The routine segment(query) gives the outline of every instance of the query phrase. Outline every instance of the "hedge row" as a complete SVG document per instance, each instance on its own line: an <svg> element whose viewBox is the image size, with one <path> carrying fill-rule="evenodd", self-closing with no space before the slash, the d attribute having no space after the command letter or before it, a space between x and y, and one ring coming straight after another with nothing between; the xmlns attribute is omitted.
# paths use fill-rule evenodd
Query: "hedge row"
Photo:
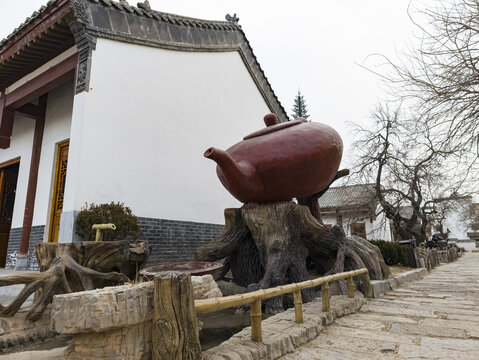
<svg viewBox="0 0 479 360"><path fill-rule="evenodd" d="M382 240L370 240L371 243L378 246L385 261L387 265L396 265L400 264L403 265L407 263L407 255L405 249L399 244L394 242L390 242Z"/></svg>

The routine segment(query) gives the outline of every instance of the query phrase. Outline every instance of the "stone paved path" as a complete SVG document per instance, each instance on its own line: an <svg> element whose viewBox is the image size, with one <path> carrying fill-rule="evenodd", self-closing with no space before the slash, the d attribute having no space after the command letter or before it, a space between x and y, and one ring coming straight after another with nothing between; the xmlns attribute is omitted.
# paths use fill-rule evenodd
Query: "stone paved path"
<svg viewBox="0 0 479 360"><path fill-rule="evenodd" d="M358 313L339 318L331 325L323 329L319 337L288 355L280 358L284 360L341 359L428 359L479 360L479 253L467 253L456 262L439 266L423 279L409 284L388 293L382 298L368 300Z"/></svg>

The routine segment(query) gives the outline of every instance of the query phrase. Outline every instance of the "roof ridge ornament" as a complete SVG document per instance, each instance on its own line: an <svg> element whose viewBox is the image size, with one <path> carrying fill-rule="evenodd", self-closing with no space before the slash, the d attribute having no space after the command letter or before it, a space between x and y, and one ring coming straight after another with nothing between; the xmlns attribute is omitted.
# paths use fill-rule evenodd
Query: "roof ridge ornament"
<svg viewBox="0 0 479 360"><path fill-rule="evenodd" d="M137 7L143 10L147 11L151 11L151 7L149 2L150 1L146 0L142 2L139 2L137 3Z"/></svg>
<svg viewBox="0 0 479 360"><path fill-rule="evenodd" d="M238 23L240 19L236 16L236 12L232 17L229 13L227 15L226 13L225 19L229 22L235 25L238 24Z"/></svg>

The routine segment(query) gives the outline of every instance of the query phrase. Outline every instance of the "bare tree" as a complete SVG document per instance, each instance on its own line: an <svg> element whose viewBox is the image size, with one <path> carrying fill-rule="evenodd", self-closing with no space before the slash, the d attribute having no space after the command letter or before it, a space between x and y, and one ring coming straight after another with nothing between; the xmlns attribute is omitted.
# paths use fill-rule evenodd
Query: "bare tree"
<svg viewBox="0 0 479 360"><path fill-rule="evenodd" d="M475 203L471 201L466 205L462 214L462 220L464 220L472 230L479 230L479 203Z"/></svg>
<svg viewBox="0 0 479 360"><path fill-rule="evenodd" d="M468 173L463 172L460 159L463 153L460 145L447 142L438 142L434 126L429 126L430 122L420 122L416 117L408 117L397 108L391 111L387 105L379 105L372 115L374 122L374 128L364 128L357 126L359 137L355 144L358 157L358 165L354 174L363 183L373 183L378 201L386 217L391 220L395 231L402 239L415 239L419 242L426 241L426 231L434 218L434 210L437 204L454 201L464 198L465 183L469 180Z"/></svg>
<svg viewBox="0 0 479 360"><path fill-rule="evenodd" d="M431 218L434 223L433 227L436 232L440 234L443 239L447 240L451 231L447 226L447 220L451 219L456 215L462 215L466 209L468 209L471 203L471 198L467 196L459 199L455 199L451 201L444 201L434 204L434 209L433 209ZM468 222L463 220L465 224Z"/></svg>
<svg viewBox="0 0 479 360"><path fill-rule="evenodd" d="M446 0L436 2L425 10L410 11L410 17L420 32L420 45L404 56L396 63L386 59L392 69L388 74L381 74L386 80L392 92L404 101L411 101L408 106L412 106L417 117L422 123L428 122L428 126L434 133L437 141L461 144L464 151L470 151L467 160L471 163L477 162L479 151L479 0ZM415 18L422 19L416 22Z"/></svg>

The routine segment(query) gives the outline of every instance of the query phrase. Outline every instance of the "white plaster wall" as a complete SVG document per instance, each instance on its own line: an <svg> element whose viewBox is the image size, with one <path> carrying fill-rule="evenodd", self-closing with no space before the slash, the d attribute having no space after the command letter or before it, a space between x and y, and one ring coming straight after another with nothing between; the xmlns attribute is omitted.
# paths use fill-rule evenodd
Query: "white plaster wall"
<svg viewBox="0 0 479 360"><path fill-rule="evenodd" d="M215 163L203 157L204 151L211 146L224 149L241 140L243 136L264 126L262 119L269 109L237 52L202 53L173 51L98 39L92 62L90 90L75 97L66 194L64 212L78 210L87 202L101 203L119 200L131 207L136 216L215 223L223 223L223 209L240 205L222 186L216 176Z"/></svg>
<svg viewBox="0 0 479 360"><path fill-rule="evenodd" d="M321 215L321 218L324 224L327 225L332 225L332 226L336 225L336 217L332 217Z"/></svg>
<svg viewBox="0 0 479 360"><path fill-rule="evenodd" d="M49 224L50 218L50 213L49 213L53 191L53 184L56 166L56 158L57 144L60 142L70 138L71 118L73 102L73 84L69 83L51 91L48 95L47 108L39 169L33 221L33 226Z"/></svg>
<svg viewBox="0 0 479 360"><path fill-rule="evenodd" d="M354 222L361 223L365 223L366 231L366 236L368 240L375 240L379 239L387 241L392 241L388 221L384 221L385 219L383 214L379 214L377 218L371 223L370 219L358 220L354 220ZM350 227L351 221L348 217L343 215L343 228L347 236L351 235ZM336 225L336 217L326 216L322 215L322 220L324 224Z"/></svg>
<svg viewBox="0 0 479 360"><path fill-rule="evenodd" d="M70 129L73 93L72 84L68 84L54 90L49 93L40 162L34 211L33 226L48 224L48 213L52 189L52 179L55 166L55 155L56 143L69 138L70 134ZM4 162L17 157L21 157L12 224L12 228L22 227L30 167L35 120L23 117L16 112L10 148L0 150L0 163Z"/></svg>
<svg viewBox="0 0 479 360"><path fill-rule="evenodd" d="M460 213L453 212L449 214L444 222L445 229L448 229L452 232L449 234L449 238L466 239L470 239L467 235L468 228L468 224L463 220L461 218Z"/></svg>
<svg viewBox="0 0 479 360"><path fill-rule="evenodd" d="M28 183L32 147L34 128L34 120L23 117L17 113L15 116L13 129L10 146L8 149L0 149L0 164L15 158L20 157L20 162L15 199L14 209L11 228L22 227L23 223L23 219L26 197L26 191Z"/></svg>
<svg viewBox="0 0 479 360"><path fill-rule="evenodd" d="M389 221L383 213L379 213L372 223L368 219L366 222L366 229L367 235L370 240L374 239L376 240L378 239L388 241L393 241L391 234L390 225Z"/></svg>
<svg viewBox="0 0 479 360"><path fill-rule="evenodd" d="M470 240L458 240L452 239L448 241L450 242L448 243L456 243L459 247L463 247L466 250L472 250L477 249L475 241L468 239Z"/></svg>

